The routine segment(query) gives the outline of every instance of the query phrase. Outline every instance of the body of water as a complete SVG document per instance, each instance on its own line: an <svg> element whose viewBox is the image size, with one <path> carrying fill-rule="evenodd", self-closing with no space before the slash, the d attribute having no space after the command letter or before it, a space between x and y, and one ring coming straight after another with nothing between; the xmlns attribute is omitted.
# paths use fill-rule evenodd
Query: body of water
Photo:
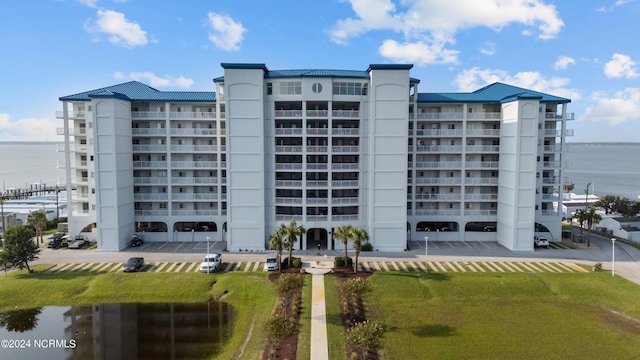
<svg viewBox="0 0 640 360"><path fill-rule="evenodd" d="M24 143L8 142L0 142L0 190L4 190L11 187L20 188L28 187L33 183L40 183L49 185L64 184L66 180L65 169L58 169L58 164L64 164L64 153L57 151L57 143L49 142Z"/></svg>
<svg viewBox="0 0 640 360"><path fill-rule="evenodd" d="M575 184L574 192L578 194L584 194L586 184L591 183L589 192L600 196L610 194L618 195L636 201L640 192L640 162L638 158L640 154L640 143L570 143L567 147L564 160L567 164L564 176L565 180ZM56 151L58 143L24 143L0 142L0 190L12 187L22 188L36 182L47 184L65 183L65 169L58 169L58 163L64 163L64 154Z"/></svg>

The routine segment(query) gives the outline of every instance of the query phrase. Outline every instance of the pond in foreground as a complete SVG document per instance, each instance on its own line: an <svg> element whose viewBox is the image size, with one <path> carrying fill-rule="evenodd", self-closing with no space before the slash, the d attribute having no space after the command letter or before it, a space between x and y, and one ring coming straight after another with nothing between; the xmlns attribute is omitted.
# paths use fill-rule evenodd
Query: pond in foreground
<svg viewBox="0 0 640 360"><path fill-rule="evenodd" d="M15 360L26 359L182 359L206 359L220 351L226 339L230 338L233 315L233 308L225 302L212 301L204 303L119 303L70 306L65 307L53 306L0 313L0 352L2 358Z"/></svg>

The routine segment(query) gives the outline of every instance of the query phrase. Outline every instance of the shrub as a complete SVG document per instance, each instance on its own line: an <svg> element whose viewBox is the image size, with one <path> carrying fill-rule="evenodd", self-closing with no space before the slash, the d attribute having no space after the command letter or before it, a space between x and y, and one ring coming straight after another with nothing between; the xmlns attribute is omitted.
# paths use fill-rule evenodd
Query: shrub
<svg viewBox="0 0 640 360"><path fill-rule="evenodd" d="M335 257L334 260L334 267L338 268L341 267L345 267L352 266L353 262L352 258L347 256L345 265L345 257Z"/></svg>
<svg viewBox="0 0 640 360"><path fill-rule="evenodd" d="M381 323L375 322L369 322L365 321L355 325L348 330L346 334L346 344L357 349L362 353L372 350L376 350L380 348L382 344L382 340L384 336L385 328Z"/></svg>
<svg viewBox="0 0 640 360"><path fill-rule="evenodd" d="M360 250L363 251L373 251L373 248L371 243L367 242L367 243L362 244Z"/></svg>
<svg viewBox="0 0 640 360"><path fill-rule="evenodd" d="M601 262L596 263L593 267L593 269L594 273L596 271L600 271L602 270L602 266L603 266Z"/></svg>
<svg viewBox="0 0 640 360"><path fill-rule="evenodd" d="M302 264L302 262L301 258L297 257L291 257L291 263L292 263L291 267L296 268L301 268ZM284 269L289 268L289 257L286 257L285 259L284 257L281 263L281 268Z"/></svg>
<svg viewBox="0 0 640 360"><path fill-rule="evenodd" d="M278 316L274 316L265 323L263 329L265 335L268 340L272 343L286 339L291 336L296 334L299 330L299 326L294 320Z"/></svg>

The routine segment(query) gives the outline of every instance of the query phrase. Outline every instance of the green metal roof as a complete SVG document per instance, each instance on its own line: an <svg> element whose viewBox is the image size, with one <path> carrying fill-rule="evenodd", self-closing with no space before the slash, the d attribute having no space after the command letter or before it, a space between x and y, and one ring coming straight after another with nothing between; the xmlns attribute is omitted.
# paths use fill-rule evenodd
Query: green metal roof
<svg viewBox="0 0 640 360"><path fill-rule="evenodd" d="M92 98L116 98L136 102L216 102L216 92L173 91L160 91L137 81L129 82L84 92L59 98L60 101L91 101Z"/></svg>
<svg viewBox="0 0 640 360"><path fill-rule="evenodd" d="M502 83L496 82L470 93L418 93L418 103L502 103L522 99L539 99L541 103L570 103L570 99L555 96Z"/></svg>

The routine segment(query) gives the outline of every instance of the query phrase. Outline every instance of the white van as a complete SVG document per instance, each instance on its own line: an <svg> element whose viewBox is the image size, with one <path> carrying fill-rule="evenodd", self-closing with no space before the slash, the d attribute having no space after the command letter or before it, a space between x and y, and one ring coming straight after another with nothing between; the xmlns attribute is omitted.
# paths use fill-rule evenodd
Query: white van
<svg viewBox="0 0 640 360"><path fill-rule="evenodd" d="M264 271L274 271L278 270L279 266L278 265L278 261L277 254L268 254L264 264Z"/></svg>

